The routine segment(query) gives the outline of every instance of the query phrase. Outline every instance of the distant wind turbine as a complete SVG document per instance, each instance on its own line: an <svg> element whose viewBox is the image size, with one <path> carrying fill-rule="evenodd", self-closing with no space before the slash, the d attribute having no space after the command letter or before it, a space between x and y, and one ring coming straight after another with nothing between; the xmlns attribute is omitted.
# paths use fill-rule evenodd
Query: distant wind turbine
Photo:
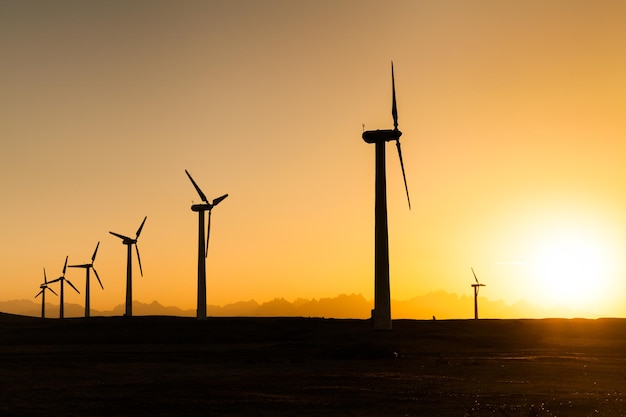
<svg viewBox="0 0 626 417"><path fill-rule="evenodd" d="M396 101L393 61L391 65L392 75L392 115L394 123L394 129L368 131L362 132L362 138L366 143L375 144L375 165L376 169L375 178L375 305L372 311L374 329L385 330L391 329L391 316L389 270L389 253L387 207L386 184L386 157L385 152L386 142L395 140L403 176L409 210L411 206L399 139L402 134L398 129L398 117Z"/></svg>
<svg viewBox="0 0 626 417"><path fill-rule="evenodd" d="M58 294L51 288L48 285L45 268L43 268L44 276L44 281L45 282L40 285L40 292L34 297L37 298L40 294L42 297L42 308L41 317L45 319L45 291L48 290L52 292L54 294L58 296Z"/></svg>
<svg viewBox="0 0 626 417"><path fill-rule="evenodd" d="M67 266L68 257L66 255L66 258L61 276L49 282L49 283L60 282L60 319L64 319L64 282L67 282L76 292L80 294L79 290L65 277Z"/></svg>
<svg viewBox="0 0 626 417"><path fill-rule="evenodd" d="M478 321L478 299L479 287L483 286L487 286L485 284L481 284L478 280L476 275L472 267L471 269L475 280L476 282L475 284L471 284L474 290L474 319Z"/></svg>
<svg viewBox="0 0 626 417"><path fill-rule="evenodd" d="M91 263L75 265L70 265L67 267L74 268L84 268L86 271L86 281L85 298L86 296L85 305L85 317L90 317L90 270L94 270L93 271L102 289L104 289L101 281L98 274L93 265L95 260L99 245L100 242L98 242L94 252L91 259Z"/></svg>
<svg viewBox="0 0 626 417"><path fill-rule="evenodd" d="M147 217L147 215L142 222L136 233L136 237L133 239L129 237L116 233L110 231L109 233L121 239L123 244L127 246L127 268L126 297L125 316L132 317L132 246L135 246L141 276L143 276L139 252L137 242Z"/></svg>
<svg viewBox="0 0 626 417"><path fill-rule="evenodd" d="M195 204L191 206L192 211L197 211L199 216L198 231L198 277L197 310L197 318L201 320L206 319L206 258L208 254L208 247L209 243L212 209L228 196L228 193L216 198L210 203L207 198L187 170L185 170L186 173L200 197L203 203L199 204ZM208 210L208 220L206 238L206 246L204 238L204 212Z"/></svg>

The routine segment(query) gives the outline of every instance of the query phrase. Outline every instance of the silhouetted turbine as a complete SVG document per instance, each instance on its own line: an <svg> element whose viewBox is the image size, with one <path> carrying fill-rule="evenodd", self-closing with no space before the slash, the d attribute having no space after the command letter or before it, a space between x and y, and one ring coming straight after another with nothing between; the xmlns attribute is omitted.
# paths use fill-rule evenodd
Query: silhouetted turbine
<svg viewBox="0 0 626 417"><path fill-rule="evenodd" d="M367 131L363 132L362 137L365 142L375 144L375 164L376 168L375 191L375 306L372 314L374 329L386 330L391 328L390 284L389 279L389 255L386 186L386 161L385 148L386 142L395 140L403 176L409 210L411 206L399 139L402 134L398 129L398 118L396 101L394 72L392 63L392 115L394 123L394 129Z"/></svg>
<svg viewBox="0 0 626 417"><path fill-rule="evenodd" d="M40 294L42 297L42 308L41 317L45 319L45 291L48 290L52 292L54 294L58 296L57 293L52 290L52 288L48 287L48 285L45 268L43 268L44 276L44 281L45 282L40 285L40 292L34 297L37 298Z"/></svg>
<svg viewBox="0 0 626 417"><path fill-rule="evenodd" d="M478 280L472 266L472 268L471 269L476 282L475 284L471 284L474 290L474 319L478 321L478 299L479 287L483 286L487 286L485 284L481 284Z"/></svg>
<svg viewBox="0 0 626 417"><path fill-rule="evenodd" d="M86 296L85 305L85 317L90 317L90 270L94 270L93 271L102 289L104 288L98 274L93 265L95 260L99 245L99 241L91 258L91 263L76 265L70 265L67 267L74 268L84 268L86 271L86 281L85 298Z"/></svg>
<svg viewBox="0 0 626 417"><path fill-rule="evenodd" d="M228 196L228 193L216 198L210 203L207 198L187 170L185 170L186 173L203 202L202 204L195 204L191 206L192 211L198 212L199 219L198 228L198 283L197 306L197 319L206 319L206 258L208 254L208 250L211 221L211 213L213 208ZM204 239L204 212L208 210L208 220L206 238L206 246Z"/></svg>
<svg viewBox="0 0 626 417"><path fill-rule="evenodd" d="M127 276L126 295L125 316L132 317L132 246L135 246L141 276L143 276L139 252L137 244L137 240L139 237L147 217L147 215L142 222L136 233L136 237L133 239L129 237L109 231L109 233L121 239L123 244L127 246Z"/></svg>
<svg viewBox="0 0 626 417"><path fill-rule="evenodd" d="M65 277L67 266L68 257L66 255L66 258L61 276L49 282L49 283L60 282L60 319L64 319L64 282L67 282L76 292L80 294L79 290L67 279Z"/></svg>

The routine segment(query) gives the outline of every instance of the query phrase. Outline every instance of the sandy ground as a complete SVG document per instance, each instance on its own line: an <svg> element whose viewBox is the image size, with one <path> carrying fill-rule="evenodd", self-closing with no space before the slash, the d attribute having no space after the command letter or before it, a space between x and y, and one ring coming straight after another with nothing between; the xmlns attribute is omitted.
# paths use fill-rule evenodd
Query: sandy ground
<svg viewBox="0 0 626 417"><path fill-rule="evenodd" d="M152 317L45 320L0 314L0 416L15 416L331 416L626 416L626 319L568 320L394 321L394 331L373 332L368 321L295 318L213 318L203 322L188 318Z"/></svg>

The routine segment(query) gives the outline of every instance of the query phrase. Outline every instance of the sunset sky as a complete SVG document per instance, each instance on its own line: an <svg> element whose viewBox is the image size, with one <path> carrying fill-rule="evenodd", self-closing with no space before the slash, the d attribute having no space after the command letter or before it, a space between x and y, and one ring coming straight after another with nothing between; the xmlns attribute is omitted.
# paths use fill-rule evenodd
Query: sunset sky
<svg viewBox="0 0 626 417"><path fill-rule="evenodd" d="M332 297L347 292L373 299L374 199L374 147L361 140L362 129L392 128L390 63L393 59L404 163L413 208L409 212L395 146L387 145L391 291L393 299L404 300L438 290L471 296L472 266L485 285L480 295L511 304L522 299L545 306L561 305L594 316L626 316L626 3L622 1L327 1L0 1L0 181L2 196L0 223L0 300L32 299L39 290L45 266L49 279L59 277L66 254L70 263L88 263L97 242L101 242L95 265L106 290L92 287L91 306L106 310L124 302L126 249L109 231L133 236L144 216L148 217L139 241L144 277L134 262L134 299L196 309L197 216L189 207L201 201L183 170L188 169L210 200L227 192L230 196L214 209L207 267L207 302L220 305L237 301ZM65 276L83 292L84 269L70 269ZM84 295L66 291L66 302L84 304Z"/></svg>

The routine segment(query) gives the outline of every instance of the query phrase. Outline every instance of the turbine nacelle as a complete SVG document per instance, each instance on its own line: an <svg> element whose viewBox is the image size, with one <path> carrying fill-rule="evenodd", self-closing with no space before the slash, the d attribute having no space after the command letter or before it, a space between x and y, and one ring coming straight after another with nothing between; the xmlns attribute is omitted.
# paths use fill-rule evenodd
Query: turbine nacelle
<svg viewBox="0 0 626 417"><path fill-rule="evenodd" d="M225 194L212 200L212 202L209 202L206 196L203 192L190 174L186 169L185 172L203 202L199 204L193 204L190 209L195 212L199 212L202 217L201 222L204 222L203 218L205 210L209 212L208 219L207 229L206 234L206 244L204 250L204 257L206 258L208 255L208 248L210 232L211 222L211 210L223 200L228 197L228 194Z"/></svg>
<svg viewBox="0 0 626 417"><path fill-rule="evenodd" d="M52 288L48 286L47 276L46 273L45 268L43 268L44 278L44 283L40 284L40 289L41 291L34 297L36 298L40 295L45 295L45 290L49 290L50 291L54 294L58 296L58 295Z"/></svg>
<svg viewBox="0 0 626 417"><path fill-rule="evenodd" d="M383 129L379 130L366 131L362 133L362 137L365 142L370 144L380 142L385 142L389 141L398 140L402 134L402 132L396 129Z"/></svg>
<svg viewBox="0 0 626 417"><path fill-rule="evenodd" d="M122 239L122 243L125 245L131 245L137 243L137 239L133 239L129 237L113 232L110 231L109 233L121 239Z"/></svg>
<svg viewBox="0 0 626 417"><path fill-rule="evenodd" d="M82 264L78 265L68 265L69 268L89 268L93 266L93 264Z"/></svg>
<svg viewBox="0 0 626 417"><path fill-rule="evenodd" d="M96 257L100 242L98 242L91 259L91 263L83 264L68 265L69 268L83 268L88 270L91 269L93 270L99 283L102 288L103 289L104 289L101 281L98 274L93 265Z"/></svg>
<svg viewBox="0 0 626 417"><path fill-rule="evenodd" d="M471 268L476 284L471 284L471 288L472 286L475 290L477 294L479 290L479 287L486 286L486 285L479 282L473 268Z"/></svg>
<svg viewBox="0 0 626 417"><path fill-rule="evenodd" d="M128 245L136 244L146 220L147 220L147 216L145 216L143 220L136 233L136 237L134 239L111 231L109 233L121 239L123 244ZM93 256L92 257L92 263L95 258L97 252L98 246L97 246Z"/></svg>
<svg viewBox="0 0 626 417"><path fill-rule="evenodd" d="M142 268L137 242L140 235L143 227L147 219L146 215L143 220L136 233L136 237L134 239L127 236L123 235L110 231L110 234L117 237L121 239L123 244L130 246L135 245L136 252L137 254L137 258L140 270L140 274L143 276ZM97 246L93 256L92 260L95 258L97 250ZM97 272L96 275L97 277Z"/></svg>
<svg viewBox="0 0 626 417"><path fill-rule="evenodd" d="M191 210L195 212L201 212L210 210L214 207L210 204L202 203L200 204L195 204L191 206Z"/></svg>
<svg viewBox="0 0 626 417"><path fill-rule="evenodd" d="M228 197L228 194L226 194L214 199L212 203L205 203L195 204L191 206L191 210L196 212L205 211L209 211L217 205L226 198Z"/></svg>
<svg viewBox="0 0 626 417"><path fill-rule="evenodd" d="M67 282L76 292L80 294L80 292L65 276L66 271L67 267L68 258L66 255L66 259L64 264L63 271L61 276L53 280L48 282L48 284L59 282L61 283L61 288L63 288L63 282Z"/></svg>
<svg viewBox="0 0 626 417"><path fill-rule="evenodd" d="M185 172L203 202L200 204L196 204L192 205L192 211L205 211L209 210L209 211L227 197L228 197L228 193L216 198L210 203L209 202L206 196L203 192L190 174L186 169Z"/></svg>

